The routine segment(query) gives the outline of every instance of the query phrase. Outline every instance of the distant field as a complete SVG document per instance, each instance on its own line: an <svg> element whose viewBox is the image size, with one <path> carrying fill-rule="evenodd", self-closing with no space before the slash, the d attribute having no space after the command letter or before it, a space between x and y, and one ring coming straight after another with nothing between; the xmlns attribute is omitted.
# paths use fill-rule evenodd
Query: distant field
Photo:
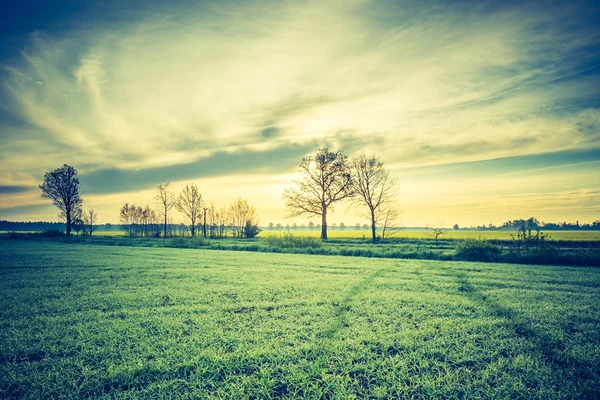
<svg viewBox="0 0 600 400"><path fill-rule="evenodd" d="M511 240L511 235L516 233L512 231L497 230L495 231L485 231L449 230L440 236L441 239L456 239L479 238L502 240ZM600 241L600 231L542 231L547 235L554 240L589 241ZM371 234L369 230L328 230L328 237L332 239L340 239L347 238L360 239L362 238L369 239ZM429 232L421 230L401 230L391 236L393 238L422 239L431 238ZM290 232L294 235L299 236L320 237L320 231L292 230ZM121 231L98 231L93 234L96 236L109 236L120 237L126 235ZM270 235L275 235L287 232L287 230L274 230L264 229L258 236L263 237ZM6 231L0 231L0 234L6 234Z"/></svg>
<svg viewBox="0 0 600 400"><path fill-rule="evenodd" d="M441 239L458 239L477 238L481 237L486 239L507 240L511 239L511 235L516 233L512 231L497 230L495 231L485 231L449 230L440 236ZM585 240L593 241L600 240L600 231L542 231L552 239L557 240ZM370 231L362 230L328 230L328 237L333 239L340 238L370 238ZM430 232L421 230L401 230L391 236L393 238L405 238L412 239L431 238ZM320 231L310 231L292 230L291 233L300 236L305 236L320 237ZM276 231L264 230L259 236L264 236L283 233L285 231Z"/></svg>
<svg viewBox="0 0 600 400"><path fill-rule="evenodd" d="M3 239L0 244L0 398L308 398L512 398L532 399L596 398L600 384L600 268L578 268L255 253L182 249L104 246Z"/></svg>

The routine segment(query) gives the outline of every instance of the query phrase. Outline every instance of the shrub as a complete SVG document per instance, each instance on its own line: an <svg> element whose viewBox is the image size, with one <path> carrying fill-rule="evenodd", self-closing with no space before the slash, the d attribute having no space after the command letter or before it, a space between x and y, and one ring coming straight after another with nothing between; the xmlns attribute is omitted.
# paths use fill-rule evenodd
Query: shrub
<svg viewBox="0 0 600 400"><path fill-rule="evenodd" d="M456 249L455 255L457 259L468 261L496 261L502 252L500 247L484 239L467 239L460 241Z"/></svg>
<svg viewBox="0 0 600 400"><path fill-rule="evenodd" d="M279 235L269 236L266 237L265 240L268 246L272 247L281 248L318 248L322 246L322 243L319 239L310 237L295 236L289 232L287 233L283 233Z"/></svg>
<svg viewBox="0 0 600 400"><path fill-rule="evenodd" d="M243 230L243 234L245 238L253 238L257 236L261 231L260 227L259 229L257 225L257 224L252 222L251 220L247 220Z"/></svg>
<svg viewBox="0 0 600 400"><path fill-rule="evenodd" d="M63 231L55 229L47 229L39 233L39 236L46 237L59 237L63 235L64 234Z"/></svg>

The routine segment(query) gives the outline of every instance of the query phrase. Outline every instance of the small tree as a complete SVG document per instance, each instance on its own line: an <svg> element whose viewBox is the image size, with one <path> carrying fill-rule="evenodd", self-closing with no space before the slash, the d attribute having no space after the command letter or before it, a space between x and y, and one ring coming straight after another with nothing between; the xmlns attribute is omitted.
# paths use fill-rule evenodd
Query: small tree
<svg viewBox="0 0 600 400"><path fill-rule="evenodd" d="M92 209L89 210L83 214L83 223L85 226L85 233L91 236L92 236L94 232L98 229L98 216L96 212Z"/></svg>
<svg viewBox="0 0 600 400"><path fill-rule="evenodd" d="M63 167L57 169L51 172L44 173L44 181L39 187L42 191L42 197L51 199L54 205L58 207L60 211L59 215L66 223L66 234L69 235L72 229L72 224L78 212L80 213L83 201L80 192L80 186L77 171L76 169L64 163Z"/></svg>
<svg viewBox="0 0 600 400"><path fill-rule="evenodd" d="M390 237L399 230L399 222L401 214L401 211L399 207L393 203L390 203L378 209L377 215L378 227L380 227L381 233L381 239L389 238Z"/></svg>
<svg viewBox="0 0 600 400"><path fill-rule="evenodd" d="M437 223L434 225L429 226L431 225L426 226L426 227L429 231L430 236L435 239L436 247L437 249L439 244L438 241L439 237L446 232L441 226L441 223Z"/></svg>
<svg viewBox="0 0 600 400"><path fill-rule="evenodd" d="M352 179L346 156L342 151L332 152L325 148L318 150L314 156L305 156L298 165L303 175L301 181L295 182L299 189L285 189L283 196L291 218L306 214L321 216L321 239L327 240L327 213L333 210L333 205L340 201L353 196Z"/></svg>
<svg viewBox="0 0 600 400"><path fill-rule="evenodd" d="M257 236L260 232L261 231L257 224L251 220L247 220L244 229L243 233L245 238L253 238Z"/></svg>
<svg viewBox="0 0 600 400"><path fill-rule="evenodd" d="M80 218L78 217L74 219L72 225L72 229L78 236L82 231L85 236L85 228L84 221Z"/></svg>
<svg viewBox="0 0 600 400"><path fill-rule="evenodd" d="M161 204L161 211L164 217L164 229L163 236L167 238L167 220L168 222L167 214L176 204L177 199L174 192L169 188L170 182L166 182L168 183L157 185L157 193L155 197Z"/></svg>
<svg viewBox="0 0 600 400"><path fill-rule="evenodd" d="M192 183L190 186L186 185L178 197L176 205L177 209L182 213L190 220L191 236L195 238L196 226L199 221L204 204L202 197L196 185Z"/></svg>
<svg viewBox="0 0 600 400"><path fill-rule="evenodd" d="M252 225L258 225L258 220L255 208L249 205L245 199L240 198L231 204L228 211L230 224L234 237L238 237L240 238L245 237L245 228L249 220Z"/></svg>

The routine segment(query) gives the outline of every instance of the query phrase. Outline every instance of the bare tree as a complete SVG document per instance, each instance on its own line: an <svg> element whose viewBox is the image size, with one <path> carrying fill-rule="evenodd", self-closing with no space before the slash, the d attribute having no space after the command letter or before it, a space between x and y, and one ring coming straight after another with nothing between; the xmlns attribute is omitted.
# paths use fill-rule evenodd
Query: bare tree
<svg viewBox="0 0 600 400"><path fill-rule="evenodd" d="M177 210L184 214L190 221L191 236L195 238L196 226L200 220L200 218L204 204L201 193L199 191L197 186L193 182L190 186L186 185L178 197L176 205Z"/></svg>
<svg viewBox="0 0 600 400"><path fill-rule="evenodd" d="M86 233L87 234L91 236L92 236L94 231L96 231L98 227L97 222L98 224L98 216L96 212L92 209L90 209L83 214L83 223L85 227L84 229Z"/></svg>
<svg viewBox="0 0 600 400"><path fill-rule="evenodd" d="M438 247L438 240L441 235L445 233L445 229L442 226L442 224L443 223L439 222L433 225L426 225L426 229L430 230L429 231L429 235L433 238L435 239L436 247L437 249Z"/></svg>
<svg viewBox="0 0 600 400"><path fill-rule="evenodd" d="M224 237L226 233L227 228L228 210L224 207L217 209L212 202L208 210L208 215L209 233L211 238L216 238L220 239Z"/></svg>
<svg viewBox="0 0 600 400"><path fill-rule="evenodd" d="M174 192L169 188L170 182L166 182L168 183L158 185L157 188L158 193L156 194L155 199L161 203L162 207L162 213L164 216L164 237L167 237L167 223L168 219L167 214L175 205L177 200Z"/></svg>
<svg viewBox="0 0 600 400"><path fill-rule="evenodd" d="M250 227L258 225L258 220L255 208L249 205L245 199L240 198L233 203L232 203L228 211L230 221L230 225L234 236L242 238L245 234L247 224Z"/></svg>
<svg viewBox="0 0 600 400"><path fill-rule="evenodd" d="M77 170L69 165L64 164L63 167L57 169L51 172L44 173L44 182L39 187L42 191L42 197L51 199L54 205L58 207L60 211L59 216L66 221L66 233L68 236L71 232L76 213L81 211L83 201L80 194L80 187Z"/></svg>
<svg viewBox="0 0 600 400"><path fill-rule="evenodd" d="M374 156L368 157L363 153L351 162L353 188L357 195L354 199L354 203L366 205L368 208L368 216L371 226L372 242L377 240L376 232L378 212L380 208L386 208L394 199L397 194L396 183L384 166L384 163Z"/></svg>
<svg viewBox="0 0 600 400"><path fill-rule="evenodd" d="M136 209L134 205L130 206L127 202L120 210L119 220L124 229L124 233L130 235L128 236L133 236L132 227L132 209Z"/></svg>
<svg viewBox="0 0 600 400"><path fill-rule="evenodd" d="M289 211L289 216L299 216L305 214L321 216L321 239L327 240L327 211L333 211L333 204L342 200L353 196L352 179L346 156L342 151L331 152L326 148L318 150L314 156L305 156L298 165L303 175L302 180L295 183L300 187L296 189L285 189L283 196Z"/></svg>
<svg viewBox="0 0 600 400"><path fill-rule="evenodd" d="M386 206L378 209L377 222L381 230L381 239L389 238L391 236L399 230L399 224L401 213L400 209L395 203L386 204Z"/></svg>

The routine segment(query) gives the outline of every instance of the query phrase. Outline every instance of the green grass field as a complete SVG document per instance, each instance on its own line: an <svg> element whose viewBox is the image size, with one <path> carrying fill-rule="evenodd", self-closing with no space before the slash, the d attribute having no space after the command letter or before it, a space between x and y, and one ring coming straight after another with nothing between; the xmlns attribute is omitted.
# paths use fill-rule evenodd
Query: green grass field
<svg viewBox="0 0 600 400"><path fill-rule="evenodd" d="M384 259L71 244L44 241L0 240L0 398L297 398L481 398L532 399L597 398L600 386L600 269Z"/></svg>

